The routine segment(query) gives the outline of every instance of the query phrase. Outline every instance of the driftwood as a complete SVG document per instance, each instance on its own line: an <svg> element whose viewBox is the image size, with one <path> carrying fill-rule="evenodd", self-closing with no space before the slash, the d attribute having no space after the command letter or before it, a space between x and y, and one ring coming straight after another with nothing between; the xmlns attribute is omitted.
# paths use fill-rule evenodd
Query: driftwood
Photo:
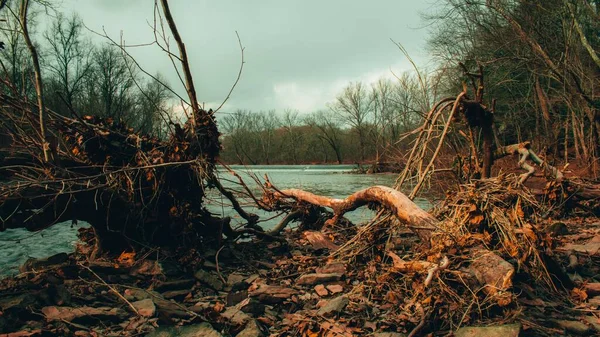
<svg viewBox="0 0 600 337"><path fill-rule="evenodd" d="M393 212L395 216L406 224L412 230L425 242L429 241L432 233L436 228L438 220L417 205L404 194L392 188L384 186L374 186L358 191L344 199L337 199L316 195L312 193L298 189L290 189L273 192L274 199L292 198L298 201L332 209L334 213L334 217L329 221L333 224L346 213L354 210L369 203L376 203L381 205Z"/></svg>
<svg viewBox="0 0 600 337"><path fill-rule="evenodd" d="M293 199L299 203L306 203L317 206L331 208L335 215L327 222L332 223L340 219L345 213L371 203L377 204L387 209L419 237L426 247L439 246L440 242L435 242L434 233L443 233L441 222L417 205L404 194L394 189L383 186L374 186L358 191L344 199L338 199L321 196L305 191L297 189L290 189L273 192L265 195L265 199L275 202L285 199ZM468 269L480 283L482 288L485 293L496 298L498 305L504 305L510 303L505 292L512 286L512 280L515 270L512 265L493 252L481 247L477 247L470 250L473 261ZM432 279L439 271L448 268L449 262L445 256L438 264L426 261L404 261L391 251L387 251L387 255L393 258L395 270L399 272L427 272L426 286L430 284Z"/></svg>

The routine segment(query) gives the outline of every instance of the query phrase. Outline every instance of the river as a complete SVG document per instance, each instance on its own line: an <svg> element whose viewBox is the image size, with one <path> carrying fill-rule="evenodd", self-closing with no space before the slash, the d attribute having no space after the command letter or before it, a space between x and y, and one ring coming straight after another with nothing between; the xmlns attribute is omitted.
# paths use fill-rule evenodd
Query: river
<svg viewBox="0 0 600 337"><path fill-rule="evenodd" d="M343 198L356 191L369 186L376 185L392 186L396 178L394 174L379 174L371 175L350 173L356 167L349 165L259 165L255 166L231 166L234 170L240 174L254 192L260 195L260 189L249 177L250 173L262 178L266 173L274 185L280 189L291 188L298 188L318 194L339 198ZM70 222L63 222L55 225L47 229L34 233L21 229L13 229L0 232L0 276L10 275L18 271L18 267L30 257L41 258L62 252L72 252L77 241L77 229L88 225L82 221L75 225ZM242 223L241 219L231 208L224 197L212 189L207 195L206 206L212 212L221 216L227 215L232 217L234 223ZM346 215L350 220L356 223L366 222L373 216L373 212L364 207ZM218 173L225 187L235 187L236 178L225 170L220 169ZM248 211L256 213L264 220L274 215L250 207ZM279 221L278 217L259 223L265 228L270 228ZM415 201L425 208L429 208L429 202L423 198Z"/></svg>

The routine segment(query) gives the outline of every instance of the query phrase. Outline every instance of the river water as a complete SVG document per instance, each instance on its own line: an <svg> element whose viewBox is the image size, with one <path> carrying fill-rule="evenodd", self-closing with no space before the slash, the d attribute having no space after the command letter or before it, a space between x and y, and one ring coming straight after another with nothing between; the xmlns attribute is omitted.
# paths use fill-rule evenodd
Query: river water
<svg viewBox="0 0 600 337"><path fill-rule="evenodd" d="M278 165L258 166L232 166L232 168L242 176L248 185L260 197L260 188L249 178L249 174L254 174L262 179L266 173L271 181L278 189L298 188L318 194L339 198L343 198L356 191L374 185L392 186L396 178L394 174L381 174L371 175L350 173L356 167L348 165ZM14 229L0 232L0 277L16 273L19 266L30 257L41 258L62 252L72 252L77 241L77 229L88 225L82 221L75 225L68 222L57 224L47 229L34 233L21 229ZM224 216L232 216L234 224L241 224L242 220L232 209L225 198L213 190L208 193L206 203L209 210L217 215ZM373 216L373 212L364 207L352 212L348 213L347 218L356 223L366 222ZM238 188L234 182L238 180L225 170L219 169L219 176L226 187ZM268 219L273 215L248 206L248 211L258 214L263 219ZM265 228L270 228L278 222L280 218L274 218L259 224ZM420 199L415 201L425 208L429 207L428 200Z"/></svg>

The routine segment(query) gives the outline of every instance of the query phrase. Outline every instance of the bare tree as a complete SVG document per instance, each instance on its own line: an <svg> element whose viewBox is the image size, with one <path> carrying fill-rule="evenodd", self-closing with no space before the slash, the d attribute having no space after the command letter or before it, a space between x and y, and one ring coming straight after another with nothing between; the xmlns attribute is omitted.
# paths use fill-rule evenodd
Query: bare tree
<svg viewBox="0 0 600 337"><path fill-rule="evenodd" d="M297 110L285 109L282 121L282 125L286 133L285 142L284 140L285 147L287 147L292 158L292 161L295 165L299 163L298 156L298 150L303 139L304 135L298 130L301 125L301 120L299 116L299 112Z"/></svg>
<svg viewBox="0 0 600 337"><path fill-rule="evenodd" d="M368 89L360 82L351 83L344 88L343 92L337 97L335 102L330 106L338 115L343 122L352 127L358 136L360 151L360 155L361 161L364 161L366 156L367 136L367 124L372 112L373 101L368 92Z"/></svg>
<svg viewBox="0 0 600 337"><path fill-rule="evenodd" d="M317 134L319 138L327 143L335 153L338 164L343 164L342 147L342 143L341 139L342 131L336 119L332 117L331 112L322 111L318 111L305 118L305 123L310 127L318 130Z"/></svg>
<svg viewBox="0 0 600 337"><path fill-rule="evenodd" d="M49 144L47 141L45 125L45 110L43 92L43 84L42 80L39 60L37 50L35 46L30 38L27 23L27 14L29 7L29 0L21 0L20 13L20 20L21 30L26 44L30 52L32 60L35 77L35 85L39 115L39 131L43 146L42 148L44 159L47 163L49 160Z"/></svg>
<svg viewBox="0 0 600 337"><path fill-rule="evenodd" d="M64 98L67 104L73 107L79 107L74 100L82 91L85 78L92 68L92 64L91 57L93 49L90 43L84 40L82 34L83 23L79 17L75 14L67 18L59 12L48 30L44 32L44 37L48 45L49 50L47 61L47 67L57 83L57 89L62 92Z"/></svg>

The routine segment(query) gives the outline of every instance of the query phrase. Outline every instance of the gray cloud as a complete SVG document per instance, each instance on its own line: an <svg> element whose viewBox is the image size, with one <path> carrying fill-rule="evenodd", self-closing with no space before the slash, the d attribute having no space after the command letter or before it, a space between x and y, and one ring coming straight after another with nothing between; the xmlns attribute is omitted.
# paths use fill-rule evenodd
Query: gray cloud
<svg viewBox="0 0 600 337"><path fill-rule="evenodd" d="M226 95L237 74L240 61L240 54L235 31L240 34L245 50L246 62L242 78L227 106L228 109L247 108L252 110L294 108L307 112L324 106L348 81L369 79L390 74L389 69L401 71L411 67L389 38L402 43L420 64L427 59L423 53L426 30L417 28L422 25L419 14L430 6L424 2L401 0L376 0L366 1L340 0L318 1L314 0L292 1L271 0L201 1L179 0L170 2L172 12L187 47L200 99L212 105L222 100ZM101 31L103 26L110 35L118 40L122 31L126 43L144 43L154 39L149 24L153 19L153 0L115 0L87 1L65 0L63 4L64 11L77 11L89 28ZM175 88L178 84L178 80L168 59L155 46L131 50L139 61L149 72L161 72Z"/></svg>

